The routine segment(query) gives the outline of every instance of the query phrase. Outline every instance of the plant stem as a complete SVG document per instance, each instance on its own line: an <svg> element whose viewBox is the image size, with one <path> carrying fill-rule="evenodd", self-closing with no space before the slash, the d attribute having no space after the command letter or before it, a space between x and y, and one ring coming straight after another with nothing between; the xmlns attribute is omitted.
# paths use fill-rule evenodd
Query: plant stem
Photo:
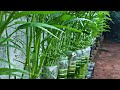
<svg viewBox="0 0 120 90"><path fill-rule="evenodd" d="M0 36L1 36L3 32L7 27L7 26L15 13L15 11L13 11L9 16L3 25L1 26L0 31Z"/></svg>
<svg viewBox="0 0 120 90"><path fill-rule="evenodd" d="M11 64L10 60L9 49L9 47L7 46L7 57L9 65L8 63L9 67L10 70L11 68L10 62ZM8 34L6 29L6 35L8 39ZM9 75L9 80L11 76L12 75ZM9 44L8 40L7 42L7 45Z"/></svg>

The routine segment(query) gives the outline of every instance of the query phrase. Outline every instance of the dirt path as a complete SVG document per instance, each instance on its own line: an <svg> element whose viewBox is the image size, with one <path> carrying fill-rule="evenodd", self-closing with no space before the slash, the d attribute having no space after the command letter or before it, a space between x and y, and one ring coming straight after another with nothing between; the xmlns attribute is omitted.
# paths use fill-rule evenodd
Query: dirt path
<svg viewBox="0 0 120 90"><path fill-rule="evenodd" d="M94 79L120 79L120 43L117 43L109 41L104 41L103 46L103 50L101 50L95 60L96 60L96 63L94 71Z"/></svg>

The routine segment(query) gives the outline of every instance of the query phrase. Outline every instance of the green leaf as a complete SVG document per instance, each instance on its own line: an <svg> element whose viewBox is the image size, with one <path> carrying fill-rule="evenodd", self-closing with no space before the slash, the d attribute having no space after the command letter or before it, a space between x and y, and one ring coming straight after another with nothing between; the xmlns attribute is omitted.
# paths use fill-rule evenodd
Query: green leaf
<svg viewBox="0 0 120 90"><path fill-rule="evenodd" d="M18 21L14 23L19 24L23 24L16 29L22 29L26 27L30 27L28 26L33 27L39 27L37 26L45 27L58 30L59 31L64 32L58 28L55 27L51 25L43 23L31 22ZM23 27L23 25L24 25L24 26Z"/></svg>
<svg viewBox="0 0 120 90"><path fill-rule="evenodd" d="M71 18L71 15L68 15L67 14L63 15L60 19L63 21L68 20Z"/></svg>
<svg viewBox="0 0 120 90"><path fill-rule="evenodd" d="M64 23L66 24L70 22L73 22L80 21L81 25L84 26L82 22L82 21L86 21L93 22L91 20L84 18L75 18L71 20L70 20Z"/></svg>
<svg viewBox="0 0 120 90"><path fill-rule="evenodd" d="M55 29L59 31L64 32L58 28L57 28L54 26L48 24L35 22L25 22L21 21L23 22L19 21L15 22L18 24L23 24L16 29L23 29L29 27L39 27L39 26L48 28Z"/></svg>
<svg viewBox="0 0 120 90"><path fill-rule="evenodd" d="M7 38L0 38L0 42L7 41L5 42L10 41L12 41L12 39L8 38L9 39L5 40Z"/></svg>
<svg viewBox="0 0 120 90"><path fill-rule="evenodd" d="M8 37L3 39L3 40L0 41L0 45L5 42L8 41L9 41L10 37L18 30L16 30L12 32Z"/></svg>
<svg viewBox="0 0 120 90"><path fill-rule="evenodd" d="M21 47L16 44L16 47L15 45L5 44L1 44L0 46L3 47L12 47L19 50L24 53Z"/></svg>
<svg viewBox="0 0 120 90"><path fill-rule="evenodd" d="M0 68L0 75L12 75L12 74L16 75L13 73L17 72L27 74L29 74L29 72L25 70L18 69L14 69L4 68Z"/></svg>
<svg viewBox="0 0 120 90"><path fill-rule="evenodd" d="M46 29L42 27L39 26L39 28L40 28L48 33L57 39L59 39L59 38Z"/></svg>
<svg viewBox="0 0 120 90"><path fill-rule="evenodd" d="M60 25L53 25L59 28L65 28L69 30L70 31L75 32L82 33L83 30L78 29L80 30L78 30L74 28L66 26Z"/></svg>
<svg viewBox="0 0 120 90"><path fill-rule="evenodd" d="M13 17L15 13L15 11L11 12L7 19L2 25L1 27L0 25L0 38L2 34L7 27L8 24L10 24L10 22Z"/></svg>
<svg viewBox="0 0 120 90"><path fill-rule="evenodd" d="M84 18L77 18L70 20L67 22L79 21L86 21L93 22L91 20Z"/></svg>
<svg viewBox="0 0 120 90"><path fill-rule="evenodd" d="M51 14L49 18L53 19L62 15L64 13L59 11L53 14Z"/></svg>
<svg viewBox="0 0 120 90"><path fill-rule="evenodd" d="M110 15L108 11L104 11L104 14L108 15L110 18Z"/></svg>
<svg viewBox="0 0 120 90"><path fill-rule="evenodd" d="M21 23L25 23L21 25L17 28L17 30L22 29L29 27L37 27L43 30L48 33L54 37L58 39L58 37L57 37L48 30L44 28L44 27L57 30L58 31L64 32L58 28L54 26L42 23L30 22L26 22L26 25L25 22L21 22ZM20 23L20 22L19 21L19 23Z"/></svg>
<svg viewBox="0 0 120 90"><path fill-rule="evenodd" d="M20 12L13 16L15 17L12 18L16 19L27 15L34 14L41 14L45 15L49 14L53 14L59 11L23 11L21 12ZM61 12L61 11L60 10L60 12Z"/></svg>
<svg viewBox="0 0 120 90"><path fill-rule="evenodd" d="M8 61L1 58L0 57L0 62L5 62L3 63L9 64L15 67L17 66L13 64L8 62Z"/></svg>
<svg viewBox="0 0 120 90"><path fill-rule="evenodd" d="M24 21L16 21L15 24L26 24L28 22Z"/></svg>

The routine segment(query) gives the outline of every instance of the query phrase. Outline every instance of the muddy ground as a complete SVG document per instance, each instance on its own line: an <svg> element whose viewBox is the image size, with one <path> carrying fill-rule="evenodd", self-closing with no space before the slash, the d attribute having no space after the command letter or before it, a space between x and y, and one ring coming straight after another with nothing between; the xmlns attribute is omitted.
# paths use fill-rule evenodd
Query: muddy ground
<svg viewBox="0 0 120 90"><path fill-rule="evenodd" d="M107 41L105 40L102 45L102 49L100 50L99 51L98 56L95 58L96 62L95 68L94 71L94 79L120 79L120 43L109 41Z"/></svg>

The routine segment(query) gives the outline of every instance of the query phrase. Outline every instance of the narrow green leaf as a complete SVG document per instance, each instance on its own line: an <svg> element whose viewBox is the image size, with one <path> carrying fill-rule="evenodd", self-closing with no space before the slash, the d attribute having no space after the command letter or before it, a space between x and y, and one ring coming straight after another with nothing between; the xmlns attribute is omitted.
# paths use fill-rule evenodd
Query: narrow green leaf
<svg viewBox="0 0 120 90"><path fill-rule="evenodd" d="M93 22L91 20L84 18L74 18L76 19L69 20L67 23L69 22L80 21L86 21Z"/></svg>
<svg viewBox="0 0 120 90"><path fill-rule="evenodd" d="M71 15L68 15L67 14L63 15L60 19L63 21L68 20L71 18Z"/></svg>
<svg viewBox="0 0 120 90"><path fill-rule="evenodd" d="M44 28L44 27L57 30L58 31L64 32L58 28L54 26L42 23L29 22L27 23L26 21L26 24L23 24L18 27L17 30L22 29L29 27L37 27L43 30L51 35L56 38L59 39L58 37L57 37L48 30ZM24 23L24 22L23 21L23 23Z"/></svg>
<svg viewBox="0 0 120 90"><path fill-rule="evenodd" d="M59 31L63 32L63 31L56 27L55 26L43 23L33 22L27 22L21 21L23 22L19 21L15 22L17 24L23 24L21 25L16 29L23 29L29 27L38 27L39 26L48 28L55 29Z"/></svg>
<svg viewBox="0 0 120 90"><path fill-rule="evenodd" d="M80 30L78 30L74 28L66 26L60 25L53 25L59 28L65 28L69 30L70 31L75 32L82 33L83 30L78 29Z"/></svg>
<svg viewBox="0 0 120 90"><path fill-rule="evenodd" d="M20 46L18 48L18 44L17 46L8 44L1 44L0 46L3 47L11 47L19 50L24 53Z"/></svg>
<svg viewBox="0 0 120 90"><path fill-rule="evenodd" d="M0 38L0 42L2 42L7 38ZM5 41L8 42L6 41L11 41L13 40L9 38Z"/></svg>
<svg viewBox="0 0 120 90"><path fill-rule="evenodd" d="M3 63L9 64L15 67L17 66L13 64L8 62L8 61L1 58L0 57L0 62L5 62Z"/></svg>
<svg viewBox="0 0 120 90"><path fill-rule="evenodd" d="M14 16L13 18L16 19L27 15L34 14L41 14L45 15L49 14L53 14L59 11L21 11L23 12L19 12L15 15ZM60 10L60 12L61 12L61 11Z"/></svg>
<svg viewBox="0 0 120 90"><path fill-rule="evenodd" d="M0 75L10 75L16 72L18 72L28 74L29 72L25 70L18 69L14 69L4 68L0 68Z"/></svg>
<svg viewBox="0 0 120 90"><path fill-rule="evenodd" d="M42 27L39 26L39 28L40 28L48 33L57 39L59 39L59 38L46 29Z"/></svg>

